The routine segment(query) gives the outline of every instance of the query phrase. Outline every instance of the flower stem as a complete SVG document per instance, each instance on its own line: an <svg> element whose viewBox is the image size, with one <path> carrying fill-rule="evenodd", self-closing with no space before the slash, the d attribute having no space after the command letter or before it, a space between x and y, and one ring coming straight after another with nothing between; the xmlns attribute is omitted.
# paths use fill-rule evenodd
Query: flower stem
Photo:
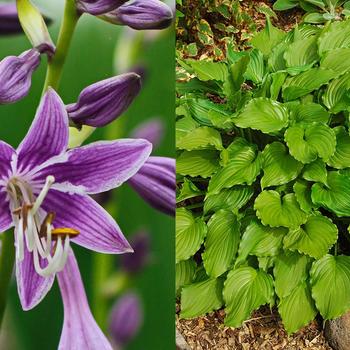
<svg viewBox="0 0 350 350"><path fill-rule="evenodd" d="M2 322L6 306L7 297L9 284L10 284L15 258L14 235L12 231L8 231L3 233L1 238L0 259L0 287L1 285L0 292L0 328Z"/></svg>
<svg viewBox="0 0 350 350"><path fill-rule="evenodd" d="M63 68L67 55L72 39L76 26L80 16L76 9L75 0L66 0L65 4L64 15L59 34L55 54L52 59L48 63L48 67L43 92L45 92L49 86L57 90L59 86L63 70Z"/></svg>

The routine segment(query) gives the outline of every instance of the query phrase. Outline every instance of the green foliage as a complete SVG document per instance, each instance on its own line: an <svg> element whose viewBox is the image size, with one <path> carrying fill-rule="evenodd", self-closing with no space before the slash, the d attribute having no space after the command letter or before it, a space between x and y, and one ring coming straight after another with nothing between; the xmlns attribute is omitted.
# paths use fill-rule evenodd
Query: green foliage
<svg viewBox="0 0 350 350"><path fill-rule="evenodd" d="M180 60L180 64L192 77L178 84L177 112L178 178L181 207L177 218L180 237L177 259L181 267L179 280L182 284L182 317L195 317L224 305L226 312L226 324L235 327L240 326L254 310L264 304L277 305L287 333L293 333L311 321L318 312L326 319L337 317L350 309L350 255L348 226L350 222L350 143L349 126L350 70L349 49L350 19L342 22L331 22L324 26L304 24L288 33L281 32L267 21L267 27L252 39L252 49L241 52L228 51L226 59L217 64L208 60L195 64L190 60ZM189 268L194 260L196 264L196 278ZM284 1L285 6L297 5L299 1Z"/></svg>

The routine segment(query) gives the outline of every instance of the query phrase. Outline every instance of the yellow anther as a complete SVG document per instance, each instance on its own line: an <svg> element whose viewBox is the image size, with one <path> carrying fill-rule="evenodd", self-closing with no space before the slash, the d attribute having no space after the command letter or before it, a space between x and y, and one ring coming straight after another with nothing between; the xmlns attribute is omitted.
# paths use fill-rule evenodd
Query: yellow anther
<svg viewBox="0 0 350 350"><path fill-rule="evenodd" d="M77 230L72 228L56 228L51 231L53 239L58 239L56 238L61 237L63 238L67 236L73 238L79 235L80 233L81 232Z"/></svg>

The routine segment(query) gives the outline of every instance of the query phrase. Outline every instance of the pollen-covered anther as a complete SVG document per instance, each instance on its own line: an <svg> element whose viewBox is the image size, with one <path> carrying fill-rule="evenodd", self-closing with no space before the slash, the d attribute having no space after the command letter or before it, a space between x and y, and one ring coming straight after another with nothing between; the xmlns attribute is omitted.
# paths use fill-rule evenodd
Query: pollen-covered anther
<svg viewBox="0 0 350 350"><path fill-rule="evenodd" d="M56 240L60 237L63 239L67 237L67 236L70 238L74 238L80 234L80 231L77 230L72 228L54 228L56 229L52 229L51 234L52 236L52 240Z"/></svg>

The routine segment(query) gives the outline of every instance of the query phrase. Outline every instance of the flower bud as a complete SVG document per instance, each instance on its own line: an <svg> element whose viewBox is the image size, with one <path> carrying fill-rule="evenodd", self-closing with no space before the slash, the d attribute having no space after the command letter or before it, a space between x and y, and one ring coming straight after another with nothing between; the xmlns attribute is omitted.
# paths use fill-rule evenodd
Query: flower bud
<svg viewBox="0 0 350 350"><path fill-rule="evenodd" d="M141 77L134 73L127 73L104 80L91 85L84 89L80 94L77 103L66 106L68 115L73 122L78 125L87 125L95 127L101 127L107 125L122 114L127 109L139 92L141 88Z"/></svg>
<svg viewBox="0 0 350 350"><path fill-rule="evenodd" d="M134 0L136 1L129 2L102 16L103 19L116 24L125 25L137 30L156 29L163 29L168 27L171 25L173 18L173 14L171 8L164 3L158 0Z"/></svg>
<svg viewBox="0 0 350 350"><path fill-rule="evenodd" d="M160 143L163 137L164 130L164 126L162 120L158 118L155 118L148 120L143 123L140 124L132 131L131 136L133 138L140 138L145 139L153 144L153 149L155 149Z"/></svg>
<svg viewBox="0 0 350 350"><path fill-rule="evenodd" d="M133 236L129 242L135 253L129 254L125 254L121 255L121 264L124 270L130 273L138 273L144 269L148 263L150 255L150 237L148 233L142 231Z"/></svg>
<svg viewBox="0 0 350 350"><path fill-rule="evenodd" d="M0 104L7 104L16 102L28 94L31 84L31 79L33 71L37 68L40 62L40 52L36 49L32 49L23 53L19 56L9 56L3 59L0 63Z"/></svg>
<svg viewBox="0 0 350 350"><path fill-rule="evenodd" d="M100 15L106 13L115 9L120 6L128 0L77 0L77 4L76 4L78 11L88 13L92 15Z"/></svg>
<svg viewBox="0 0 350 350"><path fill-rule="evenodd" d="M138 295L132 292L128 292L121 297L116 303L113 308L110 317L109 326L110 334L117 346L121 346L125 345L136 336L142 324L143 320L143 313L140 300Z"/></svg>
<svg viewBox="0 0 350 350"><path fill-rule="evenodd" d="M22 28L19 21L17 11L16 4L14 3L1 3L0 6L0 35L13 34L22 32Z"/></svg>
<svg viewBox="0 0 350 350"><path fill-rule="evenodd" d="M141 168L138 173L131 178L128 182L139 195L148 203L153 207L169 215L175 215L175 194L176 190L175 167L175 159L163 157L150 157Z"/></svg>

